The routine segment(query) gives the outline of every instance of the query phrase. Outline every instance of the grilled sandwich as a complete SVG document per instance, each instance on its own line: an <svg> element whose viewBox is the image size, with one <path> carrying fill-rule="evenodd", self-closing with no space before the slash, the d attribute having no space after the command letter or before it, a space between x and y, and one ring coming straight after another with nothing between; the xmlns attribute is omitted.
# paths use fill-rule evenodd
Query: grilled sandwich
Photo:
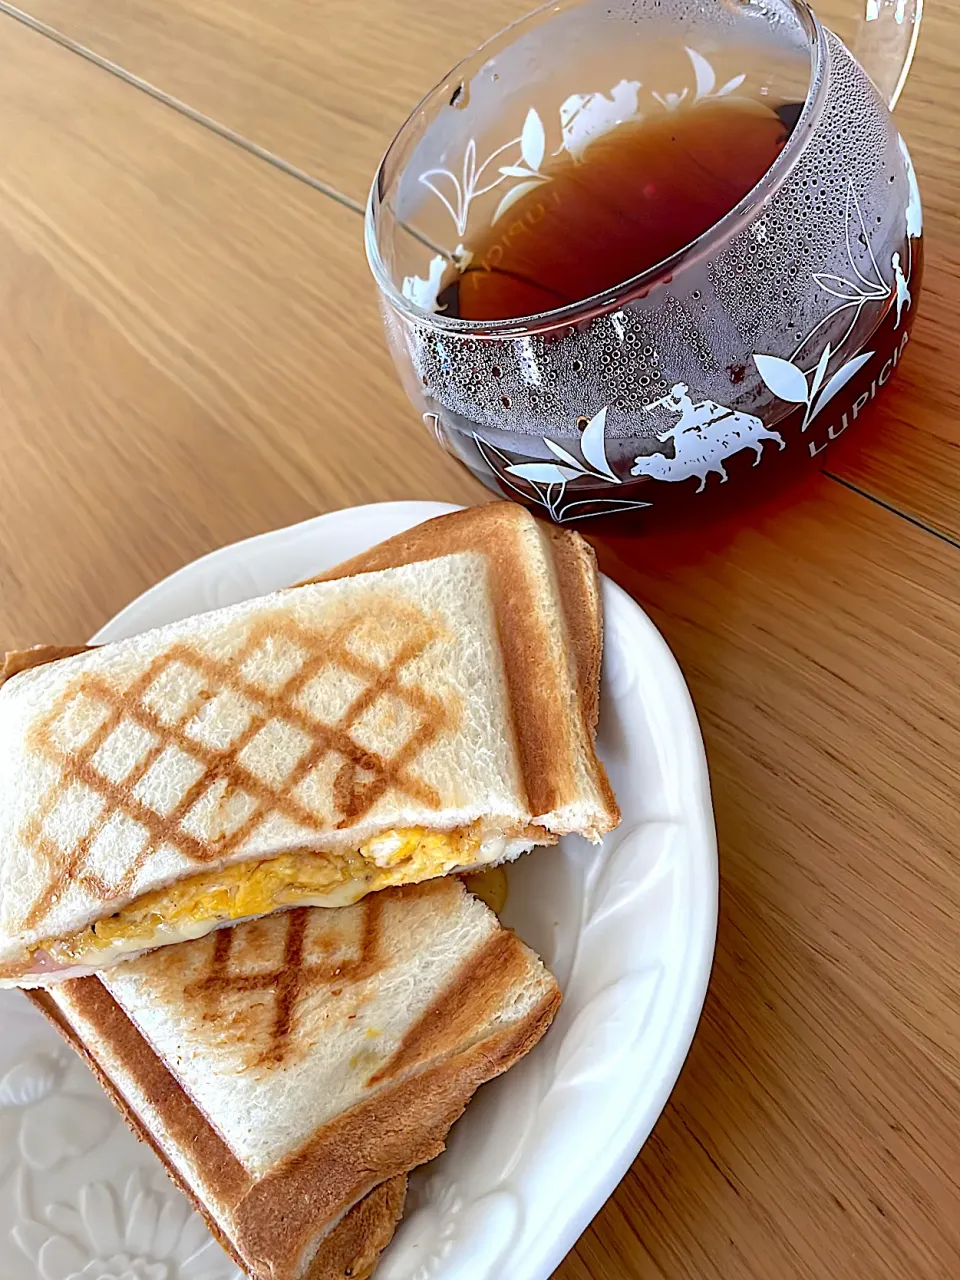
<svg viewBox="0 0 960 1280"><path fill-rule="evenodd" d="M90 1064L139 1137L149 1142L236 1262L257 1280L361 1280L371 1274L402 1210L406 1173L442 1151L448 1131L479 1084L506 1070L535 1044L551 1022L560 999L556 983L537 957L453 876L379 893L341 909L299 908L158 950L103 973L27 993Z"/></svg>
<svg viewBox="0 0 960 1280"><path fill-rule="evenodd" d="M157 947L202 936L223 926L298 906L344 907L377 890L500 863L573 831L596 841L620 819L594 747L601 645L599 591L593 555L578 536L540 525L520 507L497 503L429 521L315 581L93 649L11 654L0 704L0 985L42 986L95 972Z"/></svg>

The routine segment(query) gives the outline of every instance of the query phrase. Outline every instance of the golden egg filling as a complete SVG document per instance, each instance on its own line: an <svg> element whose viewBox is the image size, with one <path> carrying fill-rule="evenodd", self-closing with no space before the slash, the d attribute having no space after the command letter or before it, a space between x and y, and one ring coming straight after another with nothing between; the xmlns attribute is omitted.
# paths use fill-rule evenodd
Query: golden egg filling
<svg viewBox="0 0 960 1280"><path fill-rule="evenodd" d="M30 950L32 955L43 951L59 966L93 964L108 950L116 953L146 949L158 942L170 942L173 931L194 938L220 924L268 914L276 910L297 905L344 906L372 891L431 878L477 861L482 845L478 836L463 831L437 832L416 827L382 832L351 850L332 852L296 852L258 861L248 861L193 875L167 887L144 894L119 911L66 938L45 940Z"/></svg>

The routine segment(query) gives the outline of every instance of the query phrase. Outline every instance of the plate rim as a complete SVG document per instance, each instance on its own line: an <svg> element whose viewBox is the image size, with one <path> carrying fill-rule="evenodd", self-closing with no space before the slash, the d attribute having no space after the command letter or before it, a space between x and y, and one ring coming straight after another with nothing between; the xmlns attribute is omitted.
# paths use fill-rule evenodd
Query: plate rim
<svg viewBox="0 0 960 1280"><path fill-rule="evenodd" d="M664 1110L688 1056L704 1007L715 954L719 907L719 864L707 759L696 710L680 666L660 630L635 599L607 575L601 574L602 591L612 594L659 655L662 676L668 672L672 685L673 735L682 740L697 786L687 816L693 823L702 858L705 881L699 887L700 920L691 921L692 955L679 991L684 995L670 1041L662 1049L661 1075L634 1127L624 1126L624 1138L592 1180L591 1187L550 1238L515 1261L523 1262L517 1280L546 1280L573 1247L633 1164ZM214 549L169 573L125 605L91 637L90 644L105 643L142 631L142 625L130 626L145 605L158 604L179 580L201 574L217 561L234 562L244 549L287 541L296 531L302 535L322 534L347 521L353 526L388 514L397 520L397 533L433 517L464 509L461 505L427 500L399 500L344 507L229 543ZM368 547L383 539L373 537Z"/></svg>

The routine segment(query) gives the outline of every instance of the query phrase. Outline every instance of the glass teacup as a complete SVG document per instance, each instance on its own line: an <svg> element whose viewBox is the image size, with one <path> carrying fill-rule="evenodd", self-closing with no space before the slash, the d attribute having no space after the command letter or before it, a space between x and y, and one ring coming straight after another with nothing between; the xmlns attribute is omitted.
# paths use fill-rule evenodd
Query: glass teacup
<svg viewBox="0 0 960 1280"><path fill-rule="evenodd" d="M414 112L388 151L373 183L366 218L367 253L378 285L391 349L410 397L440 442L491 488L563 521L636 511L642 521L665 509L730 493L737 501L799 471L853 425L892 376L908 340L921 279L921 207L911 159L890 115L915 46L919 8L871 1L858 45L874 79L801 0L568 0L544 7L492 39L452 71ZM687 242L681 204L667 205L666 257L581 297L554 287L582 275L608 244L585 232L579 251L557 256L532 281L515 269L518 244L542 250L543 227L560 228L552 208L600 143L609 147L620 129L653 127L697 140L721 111L735 110L744 139L760 116L782 122L782 138L750 188ZM546 302L528 315L516 310L527 296ZM476 292L489 313L470 318ZM610 234L624 230L622 211Z"/></svg>

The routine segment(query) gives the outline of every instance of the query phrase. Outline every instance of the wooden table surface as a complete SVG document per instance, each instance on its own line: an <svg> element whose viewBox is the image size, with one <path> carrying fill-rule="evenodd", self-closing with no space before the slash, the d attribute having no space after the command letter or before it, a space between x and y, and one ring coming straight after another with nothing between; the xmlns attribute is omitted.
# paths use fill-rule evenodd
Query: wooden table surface
<svg viewBox="0 0 960 1280"><path fill-rule="evenodd" d="M702 1023L674 1096L635 1166L557 1273L561 1280L951 1280L960 1275L960 883L956 809L960 778L960 321L960 146L956 125L960 21L957 0L931 0L916 65L897 118L912 148L924 193L927 266L921 314L901 372L859 440L776 519L761 516L694 561L650 569L636 540L600 543L602 563L649 611L678 655L697 704L709 753L721 850L722 906L716 965ZM23 0L25 12L0 0L0 612L3 645L82 639L160 575L223 543L347 504L410 497L478 501L486 492L438 450L405 401L387 356L362 250L360 205L378 155L417 97L476 41L526 6L515 1L252 0ZM853 14L826 11L842 35Z"/></svg>

